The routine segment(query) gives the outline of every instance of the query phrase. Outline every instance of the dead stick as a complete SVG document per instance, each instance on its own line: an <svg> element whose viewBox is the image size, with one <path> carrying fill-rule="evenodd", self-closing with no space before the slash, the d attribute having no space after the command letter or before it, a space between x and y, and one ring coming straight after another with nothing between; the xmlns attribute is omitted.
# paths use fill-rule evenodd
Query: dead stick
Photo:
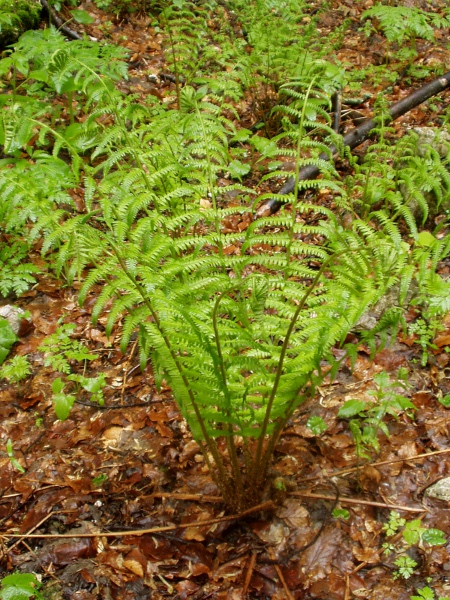
<svg viewBox="0 0 450 600"><path fill-rule="evenodd" d="M450 71L444 75L420 88L402 100L392 105L389 109L390 116L394 120L408 112L428 99L444 90L450 86ZM348 133L343 139L343 144L353 149L362 143L367 137L371 130L375 128L377 124L372 117ZM264 203L256 212L255 218L265 217L278 211L281 206L286 203L278 198L273 198ZM299 181L310 179L314 179L319 175L320 171L319 167L313 164L301 169L298 176ZM282 195L293 193L295 187L295 180L292 176L283 186L277 194ZM329 145L330 152L333 156L337 154L337 147L334 145ZM330 157L328 153L322 153L318 158L328 161Z"/></svg>
<svg viewBox="0 0 450 600"><path fill-rule="evenodd" d="M408 457L400 457L393 459L371 463L367 463L354 467L349 468L334 472L324 472L323 474L328 477L332 477L341 476L346 474L364 469L364 467L369 466L373 467L380 466L402 462L412 461L418 459L446 453L450 453L450 448L441 450L415 455ZM310 480L315 481L319 478L315 475L310 477L302 478L299 482L310 481Z"/></svg>
<svg viewBox="0 0 450 600"><path fill-rule="evenodd" d="M284 590L288 600L294 600L294 598L291 593L287 585L282 572L280 566L275 562L274 565L276 571ZM269 548L268 551L269 556L271 560L276 561L276 557L274 552L272 548Z"/></svg>
<svg viewBox="0 0 450 600"><path fill-rule="evenodd" d="M400 505L382 503L378 502L368 501L339 496L339 502L350 504L363 505L374 506L378 507L391 509L400 510L408 512L420 513L427 512L426 509L412 508ZM310 498L314 498L327 500L334 501L336 497L327 496L325 495L307 492L290 492L291 497L292 496Z"/></svg>
<svg viewBox="0 0 450 600"><path fill-rule="evenodd" d="M214 503L223 502L223 498L219 496L210 496L198 494L179 493L175 492L174 493L160 492L155 492L149 495L154 498L163 498L179 500L194 501L200 501Z"/></svg>
<svg viewBox="0 0 450 600"><path fill-rule="evenodd" d="M52 511L48 514L31 529L29 533L31 533L34 531L45 522L50 518L56 514L59 514L60 511ZM8 552L21 543L28 537L29 537L29 534L20 534L20 535L19 539L12 544L7 550Z"/></svg>
<svg viewBox="0 0 450 600"><path fill-rule="evenodd" d="M257 554L258 553L254 552L251 555L245 578L244 585L242 592L242 596L245 600L246 593L247 594L250 583L254 568L256 562Z"/></svg>
<svg viewBox="0 0 450 600"><path fill-rule="evenodd" d="M265 510L274 510L275 506L272 501L268 501L237 514L218 518L176 525L171 525L167 526L136 530L112 532L81 533L61 534L2 534L1 538L51 538L55 539L70 538L81 538L112 537L137 536L150 533L156 533L203 526L210 525L233 520L237 520L254 513Z"/></svg>
<svg viewBox="0 0 450 600"><path fill-rule="evenodd" d="M57 14L53 7L49 6L48 0L40 0L42 5L48 12L52 21L56 26L60 30L64 33L69 37L75 40L81 40L84 38L76 32L69 28Z"/></svg>

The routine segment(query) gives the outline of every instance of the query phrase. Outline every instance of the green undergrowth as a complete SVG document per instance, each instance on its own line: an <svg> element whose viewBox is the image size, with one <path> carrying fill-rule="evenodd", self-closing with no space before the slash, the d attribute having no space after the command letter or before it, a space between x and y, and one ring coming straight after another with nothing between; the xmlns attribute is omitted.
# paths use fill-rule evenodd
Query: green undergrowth
<svg viewBox="0 0 450 600"><path fill-rule="evenodd" d="M40 21L42 9L40 2L36 0L0 0L0 50L2 50L10 44L16 42L20 35L27 30L38 27Z"/></svg>
<svg viewBox="0 0 450 600"><path fill-rule="evenodd" d="M204 6L187 3L164 10L158 21L169 41L168 55L177 79L171 106L150 97L146 105L120 92L114 83L127 74L122 50L85 41L67 43L54 28L24 34L13 52L0 63L0 73L14 85L0 97L3 109L0 136L4 154L0 164L0 217L5 233L38 245L54 271L69 284L78 281L80 303L94 296L93 322L107 313L106 335L120 330L123 352L137 334L142 369L150 360L158 387L167 381L228 507L236 511L258 504L265 496L272 456L285 425L300 405L311 398L326 376L332 376L357 348L344 342L366 311L377 306L388 293L393 297L372 329L360 335L374 352L405 324L404 313L412 301L427 318L435 318L449 310L450 286L437 272L450 247L445 223L431 224L429 213L448 211L450 183L446 159L431 148L418 156L414 134L395 144L390 141L385 105L377 106L376 142L359 165L343 147L330 126L330 96L346 79L341 67L324 59L321 41L311 24L301 25L306 4L289 2L279 6L257 0L254 4L229 3L239 15L245 41L232 44L234 28L230 21L214 32L221 51L207 53ZM256 205L275 194L256 195L244 180L260 164L264 180L277 185L287 172L276 167L290 160L295 184L293 193L279 197L284 207L273 217L254 219ZM332 140L350 161L353 174L341 181L332 163L319 157ZM247 95L253 96L262 132L240 129L238 104ZM300 180L299 169L312 163L320 166L320 180ZM65 380L54 383L53 394L70 397L59 416L67 416L73 397L64 393ZM317 189L330 196L326 206L313 201ZM337 361L332 351L337 344L349 352ZM196 40L188 56L180 45L184 40ZM71 382L90 392L85 381L71 375ZM209 9L223 15L223 7L210 4ZM273 35L261 29L262 18ZM183 23L192 16L190 32ZM82 200L73 202L74 190Z"/></svg>

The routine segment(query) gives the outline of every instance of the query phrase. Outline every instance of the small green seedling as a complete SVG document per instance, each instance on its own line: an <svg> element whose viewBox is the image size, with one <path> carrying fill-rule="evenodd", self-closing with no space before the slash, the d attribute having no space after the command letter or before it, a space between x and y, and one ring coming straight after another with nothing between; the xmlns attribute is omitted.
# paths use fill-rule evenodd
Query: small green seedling
<svg viewBox="0 0 450 600"><path fill-rule="evenodd" d="M326 431L327 427L327 426L322 417L318 416L312 416L308 419L307 424L307 426L312 432L315 436L319 436Z"/></svg>
<svg viewBox="0 0 450 600"><path fill-rule="evenodd" d="M340 518L346 520L348 520L350 516L350 512L345 509L339 508L337 508L333 510L333 517L337 519Z"/></svg>
<svg viewBox="0 0 450 600"><path fill-rule="evenodd" d="M435 600L435 595L433 590L427 586L419 590L417 590L418 595L410 596L410 600ZM448 597L444 597L440 596L436 599L439 600L450 600L450 598Z"/></svg>
<svg viewBox="0 0 450 600"><path fill-rule="evenodd" d="M367 392L374 397L373 403L357 399L346 401L337 414L339 418L350 419L349 427L355 442L356 453L359 457L368 458L367 450L373 448L378 453L379 447L378 433L380 431L389 437L389 431L384 419L387 414L398 420L398 415L403 412L411 418L416 407L408 398L398 393L398 388L407 389L408 385L406 378L407 372L401 369L398 373L395 381L390 380L388 373L382 372L372 377L378 389Z"/></svg>
<svg viewBox="0 0 450 600"><path fill-rule="evenodd" d="M418 564L409 556L406 553L411 547L416 546L426 553L431 547L439 545L445 545L447 542L445 535L441 530L425 527L420 519L416 519L408 521L400 517L398 512L392 510L388 522L383 527L387 537L392 537L397 535L401 530L401 536L399 540L389 541L383 544L384 553L387 555L394 553L399 554L394 563L397 568L393 575L395 579L400 577L407 579L412 576Z"/></svg>
<svg viewBox="0 0 450 600"><path fill-rule="evenodd" d="M92 481L93 486L97 488L102 486L107 480L108 482L108 475L101 473L101 474L93 478Z"/></svg>
<svg viewBox="0 0 450 600"><path fill-rule="evenodd" d="M25 473L26 471L25 470L14 456L12 441L11 439L8 439L6 449L7 449L7 453L13 467L21 473Z"/></svg>

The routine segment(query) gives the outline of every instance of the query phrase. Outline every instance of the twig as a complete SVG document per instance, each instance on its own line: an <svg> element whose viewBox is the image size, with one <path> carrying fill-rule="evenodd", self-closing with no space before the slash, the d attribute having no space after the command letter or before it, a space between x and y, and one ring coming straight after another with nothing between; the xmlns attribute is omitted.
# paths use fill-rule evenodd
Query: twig
<svg viewBox="0 0 450 600"><path fill-rule="evenodd" d="M49 6L48 0L40 0L42 5L48 12L52 21L61 32L65 33L69 37L75 40L81 40L84 38L76 32L69 28L57 14L53 8Z"/></svg>
<svg viewBox="0 0 450 600"><path fill-rule="evenodd" d="M44 523L50 518L56 514L59 514L60 511L51 511L39 522L32 528L30 530L27 534L12 534L11 537L19 537L19 539L12 544L7 550L8 553L10 551L19 544L23 542L27 538L31 536L29 535ZM1 537L5 537L3 534Z"/></svg>
<svg viewBox="0 0 450 600"><path fill-rule="evenodd" d="M274 563L274 567L276 571L280 581L282 583L283 587L283 588L288 599L289 600L294 600L294 598L291 593L287 585L281 570L280 566L275 562ZM268 551L270 558L275 561L276 557L274 552L272 548L269 548Z"/></svg>
<svg viewBox="0 0 450 600"><path fill-rule="evenodd" d="M333 114L332 125L333 130L338 133L339 131L341 120L341 115L342 105L341 94L338 90L332 94L332 110Z"/></svg>
<svg viewBox="0 0 450 600"><path fill-rule="evenodd" d="M252 552L247 570L243 588L242 592L242 596L245 600L246 593L247 594L254 568L256 562L257 554L256 552Z"/></svg>
<svg viewBox="0 0 450 600"><path fill-rule="evenodd" d="M198 494L176 493L156 492L149 495L154 498L164 498L180 500L193 501L199 501L215 503L218 502L223 502L223 499L219 496L211 496Z"/></svg>
<svg viewBox="0 0 450 600"><path fill-rule="evenodd" d="M339 497L339 502L343 503L361 505L374 506L378 507L391 509L400 510L407 512L421 513L426 512L426 509L412 508L406 506L391 504L376 502L344 497ZM290 492L289 495L297 497L313 498L334 501L336 497L327 496L325 495L307 492Z"/></svg>
<svg viewBox="0 0 450 600"><path fill-rule="evenodd" d="M240 519L253 513L265 510L274 510L275 506L272 501L268 501L261 504L234 515L226 516L218 518L188 523L143 529L125 531L111 532L80 533L62 534L2 534L1 538L51 538L55 539L72 538L120 537L131 536L139 536L150 533L158 533L168 531L173 531L179 529L184 529L192 527L198 527L220 523Z"/></svg>
<svg viewBox="0 0 450 600"><path fill-rule="evenodd" d="M103 405L86 402L78 400L75 400L75 403L87 407L92 408L96 410L115 410L140 407L149 407L151 403L144 402L128 404L112 405Z"/></svg>
<svg viewBox="0 0 450 600"><path fill-rule="evenodd" d="M324 472L323 475L330 478L345 475L362 469L367 466L371 466L373 467L380 466L402 462L412 461L418 459L446 453L450 453L450 448L446 449L415 455L408 457L400 457L388 460L362 464L358 466L340 470L333 472ZM317 481L318 475L302 478L299 482L308 481Z"/></svg>
<svg viewBox="0 0 450 600"><path fill-rule="evenodd" d="M121 405L123 405L124 400L125 390L127 379L127 370L125 370L124 373L121 392ZM130 355L128 359L128 364L130 363L133 356L138 343L138 339L136 339L134 343L130 352Z"/></svg>

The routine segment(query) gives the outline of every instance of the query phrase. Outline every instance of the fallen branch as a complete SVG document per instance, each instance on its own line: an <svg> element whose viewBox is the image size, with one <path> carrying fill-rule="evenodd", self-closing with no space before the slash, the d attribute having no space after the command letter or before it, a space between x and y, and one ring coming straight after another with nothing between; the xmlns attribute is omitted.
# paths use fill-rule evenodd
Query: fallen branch
<svg viewBox="0 0 450 600"><path fill-rule="evenodd" d="M49 5L48 0L40 0L42 5L48 12L51 20L58 29L72 39L77 40L81 40L84 38L73 30L68 27L58 15L54 9Z"/></svg>
<svg viewBox="0 0 450 600"><path fill-rule="evenodd" d="M372 506L390 509L391 510L399 510L407 512L423 513L428 511L424 508L421 509L417 508L413 508L401 505L390 504L344 497L340 496L338 501L342 503ZM288 495L292 496L308 498L320 499L334 501L335 497L328 496L326 495L308 492L292 492Z"/></svg>
<svg viewBox="0 0 450 600"><path fill-rule="evenodd" d="M418 454L406 457L398 457L393 459L375 462L368 462L355 467L351 467L337 471L331 472L322 472L323 476L328 478L339 477L349 474L353 472L362 471L366 466L375 467L397 463L402 462L407 462L442 454L450 453L450 448ZM317 481L318 477L317 475L313 475L301 479L297 482L300 483L307 481Z"/></svg>
<svg viewBox="0 0 450 600"><path fill-rule="evenodd" d="M392 105L388 111L393 121L408 112L428 99L444 90L450 86L450 71L446 74L420 88L402 100ZM342 143L352 149L360 145L368 136L370 132L376 125L375 121L372 117L345 135ZM284 203L282 200L273 198L262 204L256 212L255 218L261 218L277 212ZM310 179L314 179L320 174L320 169L315 165L308 165L300 170L298 177L299 181ZM278 193L280 195L288 194L293 192L295 188L295 180L292 176L283 186ZM322 160L329 160L329 153L322 153L318 158ZM337 147L332 144L329 148L334 157L337 153Z"/></svg>
<svg viewBox="0 0 450 600"><path fill-rule="evenodd" d="M194 527L206 526L229 521L238 520L251 514L265 510L275 510L275 505L271 500L263 503L237 514L228 516L199 521L188 523L143 529L112 532L78 533L56 534L30 534L26 533L8 534L1 534L0 537L5 539L16 538L26 539L31 538L50 538L54 539L73 538L87 538L110 537L139 536L151 533L159 533Z"/></svg>

